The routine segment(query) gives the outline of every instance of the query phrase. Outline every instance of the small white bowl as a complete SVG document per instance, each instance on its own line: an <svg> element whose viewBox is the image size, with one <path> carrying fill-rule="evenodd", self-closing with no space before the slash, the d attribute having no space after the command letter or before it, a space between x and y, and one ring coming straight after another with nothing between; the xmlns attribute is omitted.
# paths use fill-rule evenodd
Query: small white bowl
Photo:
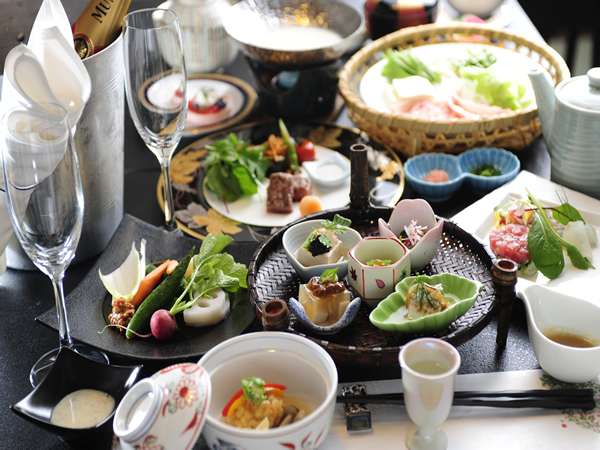
<svg viewBox="0 0 600 450"><path fill-rule="evenodd" d="M308 236L313 230L322 227L322 219L304 221L292 226L286 230L282 238L282 245L289 261L292 265L301 279L306 282L315 276L320 276L325 269L337 268L338 272L338 278L343 279L347 273L347 258L341 262L328 264L324 264L307 267L303 265L296 259L295 254L296 250L300 247ZM339 236L344 246L348 251L361 240L361 236L355 229L350 229Z"/></svg>
<svg viewBox="0 0 600 450"><path fill-rule="evenodd" d="M209 374L213 384L212 399L203 433L209 448L220 448L252 450L265 450L291 448L300 449L317 449L324 441L329 431L335 408L338 383L336 366L326 351L308 339L288 333L276 332L257 332L236 337L219 344L203 356L199 363ZM221 418L222 409L232 394L239 390L241 378L257 376L268 382L285 384L288 392L304 396L314 400L315 409L302 420L287 426L264 431L236 428L225 423Z"/></svg>
<svg viewBox="0 0 600 450"><path fill-rule="evenodd" d="M587 301L564 295L547 288L532 284L524 289L520 295L526 306L529 336L539 363L543 370L556 379L570 383L581 383L593 380L600 374L600 346L585 348L579 348L563 345L553 341L543 334L549 330L557 329L579 335L600 342L600 307Z"/></svg>
<svg viewBox="0 0 600 450"><path fill-rule="evenodd" d="M307 161L303 163L303 168L308 174L312 182L327 188L331 188L339 186L347 182L350 175L350 161L342 155L336 152L331 155L331 156L321 160L311 161ZM334 169L339 168L337 176L333 175L332 174L330 169ZM330 174L326 174L329 170Z"/></svg>
<svg viewBox="0 0 600 450"><path fill-rule="evenodd" d="M351 249L348 260L349 272L348 278L351 285L369 305L376 306L378 302L393 292L397 283L410 274L411 270L410 257L406 248L397 238L383 237L368 237L363 239ZM385 266L368 266L367 262L373 259L387 259L396 260L393 264Z"/></svg>
<svg viewBox="0 0 600 450"><path fill-rule="evenodd" d="M398 238L404 227L408 225L411 220L415 220L417 224L427 226L428 230L415 246L409 249L412 271L419 271L429 264L435 255L440 245L443 229L443 220L438 220L432 208L427 201L420 199L406 199L399 202L395 207L387 224L381 217L378 222L380 235L384 237Z"/></svg>

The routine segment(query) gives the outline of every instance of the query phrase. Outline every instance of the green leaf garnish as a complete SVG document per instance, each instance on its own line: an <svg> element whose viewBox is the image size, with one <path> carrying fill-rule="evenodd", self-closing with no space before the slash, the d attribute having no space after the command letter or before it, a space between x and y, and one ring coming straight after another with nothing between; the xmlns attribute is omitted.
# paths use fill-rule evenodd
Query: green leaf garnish
<svg viewBox="0 0 600 450"><path fill-rule="evenodd" d="M258 407L266 398L265 389L265 382L263 379L256 377L249 377L241 380L242 389L244 397Z"/></svg>
<svg viewBox="0 0 600 450"><path fill-rule="evenodd" d="M338 214L336 214L332 220L323 220L321 223L324 228L331 231L335 232L336 234L340 234L345 232L349 230L352 223L352 221Z"/></svg>
<svg viewBox="0 0 600 450"><path fill-rule="evenodd" d="M465 59L456 63L455 66L455 71L462 67L474 67L487 68L493 65L497 60L495 56L492 53L485 49L478 52L469 51L469 56Z"/></svg>
<svg viewBox="0 0 600 450"><path fill-rule="evenodd" d="M337 268L330 268L332 269L327 269L322 272L319 281L321 284L330 283L337 283L338 281Z"/></svg>
<svg viewBox="0 0 600 450"><path fill-rule="evenodd" d="M585 223L585 221L579 211L575 207L568 203L565 203L553 209L553 217L555 220L563 225L565 225L571 222L581 221Z"/></svg>
<svg viewBox="0 0 600 450"><path fill-rule="evenodd" d="M219 288L231 293L247 288L247 267L243 264L237 263L230 254L221 252L233 241L232 237L221 235L209 235L203 240L199 253L193 256L190 263L193 269L191 276L183 279L183 291L171 307L170 312L173 316L191 307L200 298L212 297Z"/></svg>
<svg viewBox="0 0 600 450"><path fill-rule="evenodd" d="M566 250L568 256L575 267L584 270L595 268L587 257L583 256L576 246L562 238L552 224L546 214L545 210L538 200L530 193L528 192L529 201L535 206L535 213L534 220L529 230L528 237L528 247L531 258L535 265L542 274L551 279L555 279L562 273L565 263L562 249Z"/></svg>

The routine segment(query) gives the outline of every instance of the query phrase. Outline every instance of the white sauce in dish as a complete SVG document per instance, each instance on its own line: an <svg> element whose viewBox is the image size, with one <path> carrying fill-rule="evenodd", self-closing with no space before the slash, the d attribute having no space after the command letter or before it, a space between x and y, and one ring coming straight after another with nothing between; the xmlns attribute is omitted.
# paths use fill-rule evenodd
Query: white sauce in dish
<svg viewBox="0 0 600 450"><path fill-rule="evenodd" d="M93 427L100 423L110 415L114 409L115 405L115 401L113 397L106 393L98 390L90 389L82 389L73 392L65 396L53 409L50 422L54 425L60 426L65 428L80 429Z"/></svg>
<svg viewBox="0 0 600 450"><path fill-rule="evenodd" d="M296 51L309 50L327 47L334 45L342 40L341 35L329 29L309 26L287 25L272 27L264 27L262 32L257 32L252 36L247 36L248 42L256 47L287 51Z"/></svg>

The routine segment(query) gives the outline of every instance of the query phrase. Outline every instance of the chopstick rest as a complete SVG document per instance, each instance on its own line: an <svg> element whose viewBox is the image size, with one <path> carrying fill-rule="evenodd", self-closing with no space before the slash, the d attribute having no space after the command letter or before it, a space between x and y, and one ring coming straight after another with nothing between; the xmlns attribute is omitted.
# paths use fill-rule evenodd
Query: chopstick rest
<svg viewBox="0 0 600 450"><path fill-rule="evenodd" d="M365 403L350 403L344 401L344 412L346 420L346 427L349 434L367 433L372 431L372 422L371 413ZM358 397L367 396L366 386L363 384L354 384L342 387L342 394L337 400L342 399L345 397Z"/></svg>

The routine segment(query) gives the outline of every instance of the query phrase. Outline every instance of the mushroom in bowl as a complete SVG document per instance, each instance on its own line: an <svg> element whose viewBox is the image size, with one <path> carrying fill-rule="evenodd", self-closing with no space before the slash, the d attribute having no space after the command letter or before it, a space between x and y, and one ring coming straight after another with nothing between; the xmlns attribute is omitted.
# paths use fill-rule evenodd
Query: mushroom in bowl
<svg viewBox="0 0 600 450"><path fill-rule="evenodd" d="M287 333L275 332L258 332L233 338L215 347L198 362L209 374L213 384L212 398L203 432L209 448L243 448L247 450L263 450L269 448L317 448L324 442L329 430L335 407L338 380L336 367L332 359L321 347L305 338Z"/></svg>

